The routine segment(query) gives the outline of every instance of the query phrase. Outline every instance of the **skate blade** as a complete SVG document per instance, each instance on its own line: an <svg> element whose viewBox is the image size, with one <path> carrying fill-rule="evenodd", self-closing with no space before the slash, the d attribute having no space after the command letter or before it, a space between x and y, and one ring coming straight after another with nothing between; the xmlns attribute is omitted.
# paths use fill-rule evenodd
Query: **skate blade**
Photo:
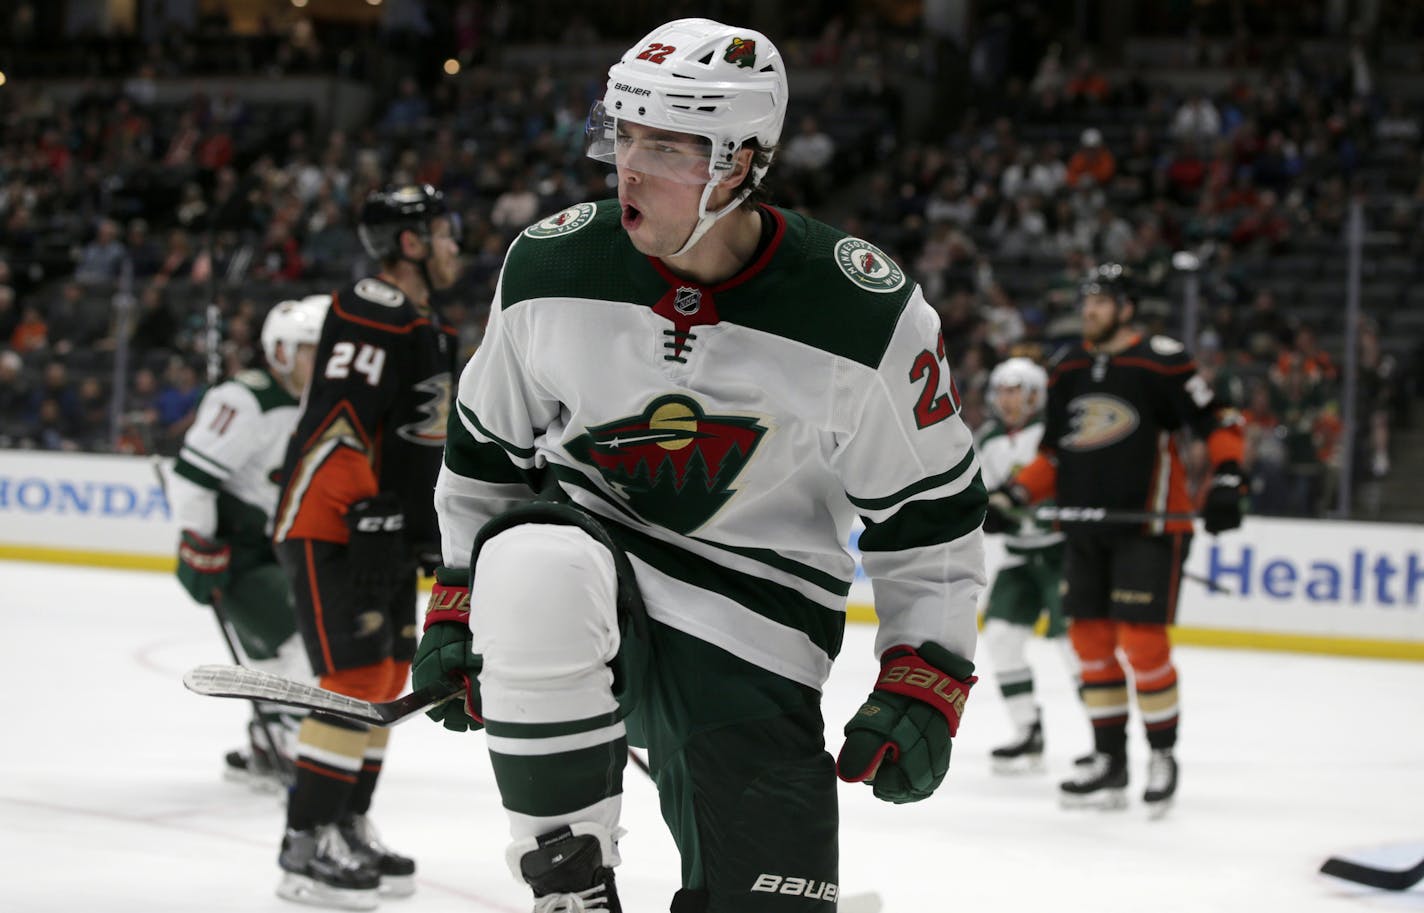
<svg viewBox="0 0 1424 913"><path fill-rule="evenodd" d="M266 794L285 793L286 788L275 773L267 774L258 774L225 767L222 776L225 781L245 786L255 792Z"/></svg>
<svg viewBox="0 0 1424 913"><path fill-rule="evenodd" d="M380 879L379 895L384 898L403 898L412 896L416 891L414 875L406 875L394 876L382 875Z"/></svg>
<svg viewBox="0 0 1424 913"><path fill-rule="evenodd" d="M991 757L991 770L997 775L1013 777L1040 774L1046 769L1042 755L1028 755L1015 758L1003 758Z"/></svg>
<svg viewBox="0 0 1424 913"><path fill-rule="evenodd" d="M344 889L322 884L306 876L288 872L284 876L277 889L277 896L287 900L313 906L359 911L374 910L379 906L378 890Z"/></svg>
<svg viewBox="0 0 1424 913"><path fill-rule="evenodd" d="M1125 789L1114 789L1100 790L1094 793L1081 795L1066 793L1060 793L1060 807L1071 810L1084 810L1117 811L1126 809L1128 801Z"/></svg>
<svg viewBox="0 0 1424 913"><path fill-rule="evenodd" d="M1147 816L1149 820L1158 820L1166 816L1173 806L1174 799L1170 798L1151 802L1145 802L1145 807L1147 811Z"/></svg>

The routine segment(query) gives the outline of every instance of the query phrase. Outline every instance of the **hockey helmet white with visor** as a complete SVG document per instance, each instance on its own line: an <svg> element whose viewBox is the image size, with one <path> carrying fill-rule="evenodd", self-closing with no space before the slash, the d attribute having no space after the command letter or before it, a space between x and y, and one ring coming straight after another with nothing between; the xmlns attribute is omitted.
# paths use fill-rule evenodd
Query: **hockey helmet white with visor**
<svg viewBox="0 0 1424 913"><path fill-rule="evenodd" d="M764 34L703 19L681 19L661 25L627 50L610 69L604 97L591 110L586 131L586 153L595 160L686 184L705 184L696 228L679 253L687 251L715 221L739 205L764 176L771 156L753 160L750 179L733 200L713 213L706 208L714 187L737 170L736 155L750 140L770 154L779 140L790 93L781 54Z"/></svg>

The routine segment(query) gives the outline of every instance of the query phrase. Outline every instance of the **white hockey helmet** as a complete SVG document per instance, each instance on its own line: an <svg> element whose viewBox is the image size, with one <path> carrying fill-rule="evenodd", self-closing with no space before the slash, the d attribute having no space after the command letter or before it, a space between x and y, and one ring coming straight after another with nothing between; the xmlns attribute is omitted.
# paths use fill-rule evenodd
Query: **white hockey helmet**
<svg viewBox="0 0 1424 913"><path fill-rule="evenodd" d="M753 165L751 179L738 197L721 210L709 214L705 207L713 187L733 171L737 151L751 139L770 152L779 140L790 95L785 67L779 51L762 32L722 24L709 19L689 18L665 23L638 41L610 68L604 98L593 106L587 126L586 151L590 158L613 164L633 153L627 137L619 144L619 119L657 129L696 135L708 142L693 149L659 143L659 148L639 149L638 169L687 184L705 184L697 228L679 253L687 251L716 220L736 207L763 178L771 159Z"/></svg>
<svg viewBox="0 0 1424 913"><path fill-rule="evenodd" d="M274 306L265 319L261 333L261 344L268 363L272 370L280 374L290 374L295 366L291 359L298 345L307 344L316 345L319 340L323 324L332 300L331 295L310 295L298 300L285 300ZM278 343L285 343L286 360L280 360L277 349Z"/></svg>
<svg viewBox="0 0 1424 913"><path fill-rule="evenodd" d="M998 400L998 393L1001 389L1022 388L1025 417L1035 415L1043 409L1046 403L1047 374L1043 368L1027 357L1012 357L998 364L990 374L986 399L995 415L1004 421Z"/></svg>

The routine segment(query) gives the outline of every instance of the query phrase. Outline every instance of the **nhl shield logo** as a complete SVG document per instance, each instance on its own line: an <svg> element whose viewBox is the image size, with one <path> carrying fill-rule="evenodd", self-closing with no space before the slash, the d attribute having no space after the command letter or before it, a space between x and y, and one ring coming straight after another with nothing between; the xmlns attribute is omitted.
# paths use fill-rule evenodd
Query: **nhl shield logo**
<svg viewBox="0 0 1424 913"><path fill-rule="evenodd" d="M693 315L700 309L702 300L702 292L700 288L692 287L681 287L676 290L673 305L676 312L685 316Z"/></svg>
<svg viewBox="0 0 1424 913"><path fill-rule="evenodd" d="M905 284L906 277L902 270L886 255L874 245L856 237L846 237L837 242L833 251L838 266L845 275L858 286L870 292L885 293L896 291Z"/></svg>
<svg viewBox="0 0 1424 913"><path fill-rule="evenodd" d="M597 212L596 204L585 202L566 209L531 226L524 231L524 235L531 238L542 239L570 234L584 227L592 222Z"/></svg>

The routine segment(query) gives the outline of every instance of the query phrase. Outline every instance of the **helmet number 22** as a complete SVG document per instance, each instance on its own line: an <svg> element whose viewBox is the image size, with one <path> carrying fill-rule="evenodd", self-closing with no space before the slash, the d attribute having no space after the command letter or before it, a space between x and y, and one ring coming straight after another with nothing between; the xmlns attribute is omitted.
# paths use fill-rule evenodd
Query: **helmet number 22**
<svg viewBox="0 0 1424 913"><path fill-rule="evenodd" d="M651 43L642 52L637 55L637 59L649 61L656 64L660 64L664 63L667 57L677 49L673 46L670 46L659 43Z"/></svg>
<svg viewBox="0 0 1424 913"><path fill-rule="evenodd" d="M959 409L959 398L952 379L949 374L942 336L934 352L923 350L915 357L908 379L914 384L923 378L925 382L916 403L914 413L917 427L923 429L935 424L957 413ZM944 373L948 391L940 394L941 362L945 364Z"/></svg>
<svg viewBox="0 0 1424 913"><path fill-rule="evenodd" d="M344 341L334 345L324 373L326 378L335 379L344 379L350 376L352 369L363 376L371 386L378 386L386 357L384 348L364 343L358 349L355 343Z"/></svg>

